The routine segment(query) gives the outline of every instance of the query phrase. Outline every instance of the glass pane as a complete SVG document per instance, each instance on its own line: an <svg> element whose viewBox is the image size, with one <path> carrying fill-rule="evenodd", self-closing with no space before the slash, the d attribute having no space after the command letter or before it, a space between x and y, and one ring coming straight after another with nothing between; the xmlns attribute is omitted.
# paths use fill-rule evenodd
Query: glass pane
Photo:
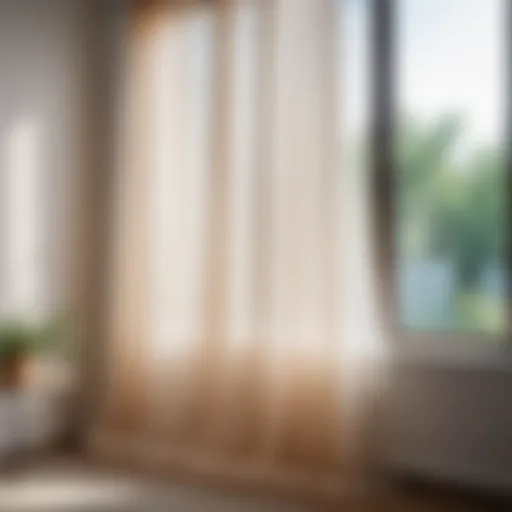
<svg viewBox="0 0 512 512"><path fill-rule="evenodd" d="M501 333L504 329L506 311L505 270L505 235L507 231L505 200L505 94L506 0L400 0L396 2L397 26L396 55L397 112L396 129L397 236L399 305L401 322L410 328L424 330L463 330Z"/></svg>

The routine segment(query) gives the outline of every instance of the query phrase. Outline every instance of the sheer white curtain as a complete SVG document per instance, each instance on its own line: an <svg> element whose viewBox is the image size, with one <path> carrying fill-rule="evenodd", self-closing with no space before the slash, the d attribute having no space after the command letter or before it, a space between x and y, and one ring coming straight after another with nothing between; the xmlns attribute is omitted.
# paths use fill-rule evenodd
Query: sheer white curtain
<svg viewBox="0 0 512 512"><path fill-rule="evenodd" d="M123 123L123 161L119 170L111 287L110 358L107 368L108 390L97 435L100 450L138 458L152 454L153 460L187 464L214 460L226 467L264 468L265 474L336 476L342 465L347 428L342 422L344 405L340 341L340 260L339 234L340 184L337 59L336 35L339 13L333 0L252 0L185 4L141 2L134 18Z"/></svg>

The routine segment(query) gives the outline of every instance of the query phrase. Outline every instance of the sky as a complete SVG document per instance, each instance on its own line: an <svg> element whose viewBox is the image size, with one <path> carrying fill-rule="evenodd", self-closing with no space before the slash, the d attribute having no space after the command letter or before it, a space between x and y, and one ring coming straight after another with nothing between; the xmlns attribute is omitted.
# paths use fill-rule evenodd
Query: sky
<svg viewBox="0 0 512 512"><path fill-rule="evenodd" d="M397 86L397 107L400 112L406 112L428 120L450 113L461 114L468 124L466 143L498 144L503 136L505 90L506 0L397 0L395 39L395 78ZM369 0L341 0L340 18L342 26L339 32L341 53L340 79L346 99L340 104L345 130L352 132L361 130L367 118L369 83L370 78L368 53L369 19Z"/></svg>
<svg viewBox="0 0 512 512"><path fill-rule="evenodd" d="M396 79L399 105L406 111L414 112L423 118L435 118L442 114L451 112L463 115L469 124L469 136L477 142L496 143L503 132L502 115L504 108L505 68L506 0L398 0L396 43L397 55Z"/></svg>

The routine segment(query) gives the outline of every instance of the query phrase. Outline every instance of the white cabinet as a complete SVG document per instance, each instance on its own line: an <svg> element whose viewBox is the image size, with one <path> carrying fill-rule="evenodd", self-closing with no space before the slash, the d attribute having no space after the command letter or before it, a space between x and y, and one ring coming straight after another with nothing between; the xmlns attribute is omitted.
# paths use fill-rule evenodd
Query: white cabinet
<svg viewBox="0 0 512 512"><path fill-rule="evenodd" d="M62 432L66 422L65 412L62 398L55 394L28 392L5 392L0 392L0 461L5 457L18 451L42 447L55 441Z"/></svg>

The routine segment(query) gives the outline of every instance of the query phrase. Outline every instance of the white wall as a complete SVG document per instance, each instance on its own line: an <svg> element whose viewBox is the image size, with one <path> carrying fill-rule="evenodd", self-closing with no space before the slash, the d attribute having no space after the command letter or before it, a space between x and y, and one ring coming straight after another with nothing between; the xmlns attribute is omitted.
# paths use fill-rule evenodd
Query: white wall
<svg viewBox="0 0 512 512"><path fill-rule="evenodd" d="M75 212L77 180L84 165L84 109L86 97L84 71L87 59L85 2L80 0L1 0L0 5L0 248L0 303L9 310L16 287L21 289L22 302L42 304L44 310L61 309L71 288L70 245L76 224ZM11 220L8 206L15 203L9 187L14 175L19 177L24 173L35 178L34 195L24 191L18 199L18 206L29 215L25 218L17 212ZM10 255L14 245L12 239L17 233L20 238L21 257ZM13 267L13 257L17 258Z"/></svg>
<svg viewBox="0 0 512 512"><path fill-rule="evenodd" d="M82 255L87 233L85 205L91 202L91 188L86 186L88 178L95 170L103 171L91 134L92 122L102 125L95 103L95 77L102 74L95 66L95 52L100 47L92 44L96 39L94 28L97 1L91 0L0 0L0 313L8 313L16 301L23 311L39 304L42 314L81 308L84 300L87 264ZM74 414L52 414L51 421L69 420ZM23 191L15 201L12 196L13 184L17 181ZM32 195L26 180L27 175L35 178ZM14 254L12 249L18 245L19 254ZM80 333L82 342L86 338Z"/></svg>

